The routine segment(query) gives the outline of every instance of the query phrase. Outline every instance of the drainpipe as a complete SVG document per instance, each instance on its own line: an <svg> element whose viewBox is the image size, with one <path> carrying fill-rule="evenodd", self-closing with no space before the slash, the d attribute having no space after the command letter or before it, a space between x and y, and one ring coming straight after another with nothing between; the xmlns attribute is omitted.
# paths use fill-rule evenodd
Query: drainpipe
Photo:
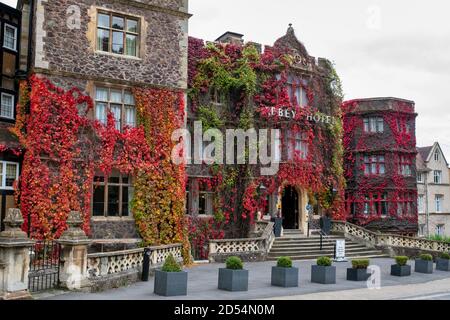
<svg viewBox="0 0 450 320"><path fill-rule="evenodd" d="M27 69L27 74L30 75L32 64L32 60L31 62L32 57L33 31L34 21L33 23L34 16L35 4L35 0L30 0L30 6L29 25L28 44L28 51L27 56L28 54Z"/></svg>
<svg viewBox="0 0 450 320"><path fill-rule="evenodd" d="M426 233L428 238L430 237L429 220L429 207L428 198L429 200L428 191L428 172L426 172L424 176L425 176L425 204L426 222Z"/></svg>

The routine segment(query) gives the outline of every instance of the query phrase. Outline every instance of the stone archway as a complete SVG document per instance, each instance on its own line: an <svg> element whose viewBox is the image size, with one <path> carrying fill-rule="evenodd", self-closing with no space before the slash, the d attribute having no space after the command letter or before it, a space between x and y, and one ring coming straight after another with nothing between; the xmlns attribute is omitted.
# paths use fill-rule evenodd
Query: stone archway
<svg viewBox="0 0 450 320"><path fill-rule="evenodd" d="M308 202L308 196L306 190L297 186L287 185L288 184L281 186L279 197L279 203L281 203L281 213L283 218L283 228L288 230L291 229L295 230L299 230L304 233L308 232L307 231L307 214L305 206Z"/></svg>
<svg viewBox="0 0 450 320"><path fill-rule="evenodd" d="M299 215L300 211L299 204L299 195L296 188L291 186L286 186L283 191L282 198L282 205L283 227L285 229L292 230L299 229Z"/></svg>

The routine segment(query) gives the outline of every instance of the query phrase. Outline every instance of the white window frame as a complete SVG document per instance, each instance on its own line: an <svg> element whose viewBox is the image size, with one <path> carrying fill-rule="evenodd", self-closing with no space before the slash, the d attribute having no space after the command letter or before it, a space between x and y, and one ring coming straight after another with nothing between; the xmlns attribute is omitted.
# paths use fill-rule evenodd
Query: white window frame
<svg viewBox="0 0 450 320"><path fill-rule="evenodd" d="M383 133L384 131L384 118L380 117L365 117L363 120L364 127L363 129L365 133Z"/></svg>
<svg viewBox="0 0 450 320"><path fill-rule="evenodd" d="M418 194L418 212L421 213L425 213L425 208L424 203L425 205L425 199L424 195L420 194L419 196Z"/></svg>
<svg viewBox="0 0 450 320"><path fill-rule="evenodd" d="M435 170L434 173L434 183L437 184L441 184L442 182L442 171L438 170Z"/></svg>
<svg viewBox="0 0 450 320"><path fill-rule="evenodd" d="M419 183L423 183L423 173L419 172L417 174L417 182Z"/></svg>
<svg viewBox="0 0 450 320"><path fill-rule="evenodd" d="M15 99L14 95L2 92L1 95L0 105L1 104L3 104L3 98L4 96L8 96L11 97L12 101L12 107L11 105L12 110L11 111L12 117L2 116L0 112L0 117L5 119L9 119L14 120L15 118Z"/></svg>
<svg viewBox="0 0 450 320"><path fill-rule="evenodd" d="M434 160L438 162L439 162L440 158L440 154L438 150L436 150L434 154Z"/></svg>
<svg viewBox="0 0 450 320"><path fill-rule="evenodd" d="M435 195L435 207L436 213L442 213L442 209L443 199L444 199L443 195Z"/></svg>
<svg viewBox="0 0 450 320"><path fill-rule="evenodd" d="M14 187L7 187L6 184L6 168L8 164L11 164L16 166L16 182L19 178L19 176L20 164L16 162L4 161L0 161L1 162L3 167L2 170L2 176L0 189L3 190L14 190Z"/></svg>
<svg viewBox="0 0 450 320"><path fill-rule="evenodd" d="M441 225L436 225L436 235L440 236L444 236L445 229L445 225L439 224Z"/></svg>
<svg viewBox="0 0 450 320"><path fill-rule="evenodd" d="M137 105L131 89L125 88L118 88L106 86L98 85L95 88L94 99L95 103L94 110L94 119L105 125L107 124L107 115L110 110L112 113L111 106L114 105L120 106L120 124L119 129L116 121L116 130L117 130L123 133L126 127L131 128L137 128ZM134 107L134 124L126 123L126 111L127 107ZM104 121L97 118L97 104L106 104L105 115ZM107 90L108 96L107 101L97 99L97 90ZM113 91L121 93L121 102L113 102L111 98ZM126 103L125 98L125 93L129 93L133 98L133 105Z"/></svg>
<svg viewBox="0 0 450 320"><path fill-rule="evenodd" d="M18 35L18 28L14 26L7 23L4 23L3 34L3 48L5 48L13 51L17 51ZM13 28L14 30L14 48L11 48L5 45L6 33L6 28L8 27Z"/></svg>

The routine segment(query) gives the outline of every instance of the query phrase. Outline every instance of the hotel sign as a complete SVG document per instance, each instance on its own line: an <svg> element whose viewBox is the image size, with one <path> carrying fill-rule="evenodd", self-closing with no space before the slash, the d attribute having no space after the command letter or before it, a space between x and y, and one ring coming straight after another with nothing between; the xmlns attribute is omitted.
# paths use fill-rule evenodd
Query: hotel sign
<svg viewBox="0 0 450 320"><path fill-rule="evenodd" d="M271 107L268 113L270 117L274 117L283 118L289 120L296 120L297 118L297 111L292 109L286 108L279 108ZM311 114L302 115L305 116L307 121L318 123L332 124L335 122L335 118L331 116L326 115L317 113L315 114L311 113Z"/></svg>

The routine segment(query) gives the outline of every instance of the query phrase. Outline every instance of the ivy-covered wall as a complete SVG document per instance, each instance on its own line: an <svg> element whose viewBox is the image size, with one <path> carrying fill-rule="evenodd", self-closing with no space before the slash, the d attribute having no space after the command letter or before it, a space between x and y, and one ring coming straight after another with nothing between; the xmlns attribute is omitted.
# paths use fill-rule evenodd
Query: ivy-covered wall
<svg viewBox="0 0 450 320"><path fill-rule="evenodd" d="M276 41L273 47L266 46L264 52L259 52L257 47L252 44L220 43L205 43L201 40L193 38L189 39L189 76L188 125L201 119L204 129L217 128L223 132L227 129L280 129L282 161L278 172L271 176L261 176L261 165L237 164L224 164L209 166L205 164L189 165L187 171L191 180L201 181L206 189L214 193L213 220L226 231L219 236L236 237L246 236L258 212L273 215L277 214L276 202L281 198L284 186L294 186L309 196L311 204L317 204L322 212L326 211L336 219L345 219L345 212L343 207L344 189L342 136L343 132L341 114L342 90L340 81L332 64L326 59L317 60L310 56L295 35L291 26L286 35ZM288 132L292 135L300 134L308 152L296 150L289 155L289 144L294 142L289 137ZM190 190L191 202L195 202L198 190ZM195 208L190 213L195 217L197 213ZM291 117L287 118L279 115L288 113ZM315 121L314 119L328 119L328 121Z"/></svg>
<svg viewBox="0 0 450 320"><path fill-rule="evenodd" d="M417 115L414 110L414 102L395 98L374 98L348 101L343 104L344 122L345 174L347 181L346 211L350 221L380 232L408 234L413 235L417 234L418 224L416 169L416 151L415 120Z"/></svg>

